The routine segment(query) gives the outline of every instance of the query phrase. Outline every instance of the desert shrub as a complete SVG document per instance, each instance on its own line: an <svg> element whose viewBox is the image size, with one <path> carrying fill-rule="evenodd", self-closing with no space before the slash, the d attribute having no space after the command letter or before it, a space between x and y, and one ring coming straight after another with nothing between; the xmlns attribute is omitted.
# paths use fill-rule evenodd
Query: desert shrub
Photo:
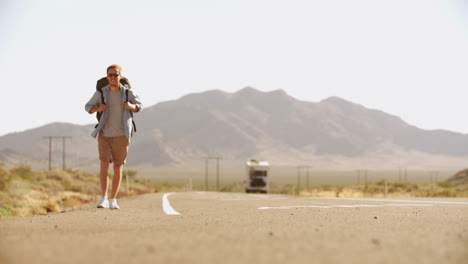
<svg viewBox="0 0 468 264"><path fill-rule="evenodd" d="M167 182L163 182L165 183L155 184L153 189L154 191L155 192L159 192L172 191L176 188L175 187ZM147 183L144 184L147 186L149 186L149 184Z"/></svg>
<svg viewBox="0 0 468 264"><path fill-rule="evenodd" d="M416 196L421 197L454 197L456 196L456 192L454 190L450 189L430 188L426 189L420 189L417 193L416 191Z"/></svg>
<svg viewBox="0 0 468 264"><path fill-rule="evenodd" d="M55 170L44 172L37 172L32 170L30 166L26 165L21 165L7 171L4 169L3 164L0 164L0 202L1 216L28 216L36 214L45 214L60 211L62 206L77 206L92 202L89 197L94 197L95 194L100 193L99 176L95 174L84 173L74 170ZM145 184L136 185L132 184L129 194L136 194L152 192L155 185L145 181ZM68 198L62 201L62 198L69 195L64 191L71 191L77 194L72 198ZM170 185L166 186L158 186L160 190L171 189Z"/></svg>
<svg viewBox="0 0 468 264"><path fill-rule="evenodd" d="M51 179L59 181L71 181L72 177L71 174L70 174L66 171L55 169L53 170L51 170L46 173L46 177L47 179Z"/></svg>
<svg viewBox="0 0 468 264"><path fill-rule="evenodd" d="M386 181L385 180L381 180L375 183L375 184L379 186L385 186Z"/></svg>
<svg viewBox="0 0 468 264"><path fill-rule="evenodd" d="M135 178L136 177L138 172L135 170L123 170L122 175L123 176L129 175L128 176L128 177L133 178Z"/></svg>
<svg viewBox="0 0 468 264"><path fill-rule="evenodd" d="M3 163L0 163L0 191L5 190L6 190L7 187L11 179L11 176L7 170L5 170L4 165Z"/></svg>
<svg viewBox="0 0 468 264"><path fill-rule="evenodd" d="M74 177L80 177L81 175L80 171L73 169L69 168L65 170L63 170L67 173L73 176Z"/></svg>
<svg viewBox="0 0 468 264"><path fill-rule="evenodd" d="M26 180L31 181L36 181L44 179L44 174L38 172L34 172L31 167L30 165L25 164L21 164L14 167L8 172L14 177L19 177Z"/></svg>
<svg viewBox="0 0 468 264"><path fill-rule="evenodd" d="M50 179L58 181L62 184L64 189L67 190L71 190L71 189L74 184L74 180L71 174L70 175L67 171L59 170L52 170L47 172L47 178Z"/></svg>
<svg viewBox="0 0 468 264"><path fill-rule="evenodd" d="M80 174L81 179L87 182L94 183L99 183L100 176L97 174L84 173Z"/></svg>
<svg viewBox="0 0 468 264"><path fill-rule="evenodd" d="M435 184L439 187L444 188L451 188L454 186L449 182L437 182L437 184Z"/></svg>
<svg viewBox="0 0 468 264"><path fill-rule="evenodd" d="M405 191L408 192L410 192L415 191L419 189L419 186L416 184L408 184L406 187Z"/></svg>
<svg viewBox="0 0 468 264"><path fill-rule="evenodd" d="M367 185L365 188L365 192L372 194L381 193L383 192L383 188L385 188L381 185L374 184L370 185Z"/></svg>
<svg viewBox="0 0 468 264"><path fill-rule="evenodd" d="M56 201L53 201L49 199L49 200L44 201L41 205L47 213L52 212L59 212L60 210L60 208Z"/></svg>
<svg viewBox="0 0 468 264"><path fill-rule="evenodd" d="M0 217L10 217L14 215L14 211L13 210L10 206L6 205L2 205L4 206L0 207Z"/></svg>
<svg viewBox="0 0 468 264"><path fill-rule="evenodd" d="M91 197L83 196L67 196L61 199L61 201L63 207L68 208L72 208L83 205L83 204L88 203L92 201L92 199Z"/></svg>
<svg viewBox="0 0 468 264"><path fill-rule="evenodd" d="M21 164L17 166L11 169L10 168L10 173L18 176L25 179L31 178L30 177L33 173L34 175L34 173L29 165L25 164Z"/></svg>
<svg viewBox="0 0 468 264"><path fill-rule="evenodd" d="M395 187L397 189L405 189L408 185L408 184L400 182L397 182L392 184L394 188Z"/></svg>
<svg viewBox="0 0 468 264"><path fill-rule="evenodd" d="M236 182L225 185L219 190L222 192L243 192L245 189L245 184L242 182Z"/></svg>
<svg viewBox="0 0 468 264"><path fill-rule="evenodd" d="M91 183L96 184L94 183L99 183L99 178L100 180L99 174L94 174L83 172L69 170L65 171L70 175L73 180L83 182Z"/></svg>
<svg viewBox="0 0 468 264"><path fill-rule="evenodd" d="M12 199L8 193L0 191L0 205L11 205L12 203Z"/></svg>
<svg viewBox="0 0 468 264"><path fill-rule="evenodd" d="M75 192L84 192L84 186L80 184L72 184L69 188L68 190Z"/></svg>
<svg viewBox="0 0 468 264"><path fill-rule="evenodd" d="M42 190L46 192L51 194L55 194L59 192L64 191L65 189L62 183L56 180L46 180L48 181L43 181L41 184Z"/></svg>
<svg viewBox="0 0 468 264"><path fill-rule="evenodd" d="M285 194L293 194L294 185L292 184L280 184L272 182L271 181L269 188L270 186L269 191L270 193Z"/></svg>
<svg viewBox="0 0 468 264"><path fill-rule="evenodd" d="M9 183L7 188L6 190L13 199L18 198L26 194L32 189L33 185L31 182L19 177L13 177Z"/></svg>
<svg viewBox="0 0 468 264"><path fill-rule="evenodd" d="M31 206L31 210L32 214L37 215L39 214L40 215L46 214L52 212L59 212L60 210L60 208L56 201L53 201L49 199L46 199L37 205Z"/></svg>
<svg viewBox="0 0 468 264"><path fill-rule="evenodd" d="M460 185L455 187L454 189L455 193L455 197L461 197L468 198L468 184L463 184L465 185Z"/></svg>
<svg viewBox="0 0 468 264"><path fill-rule="evenodd" d="M321 188L322 190L327 191L335 191L335 190L337 186L329 185L323 185Z"/></svg>

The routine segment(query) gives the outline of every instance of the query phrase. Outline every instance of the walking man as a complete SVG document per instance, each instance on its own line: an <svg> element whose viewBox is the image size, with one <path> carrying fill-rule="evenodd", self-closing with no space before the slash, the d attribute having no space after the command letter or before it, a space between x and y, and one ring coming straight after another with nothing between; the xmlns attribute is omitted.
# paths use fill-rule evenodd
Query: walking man
<svg viewBox="0 0 468 264"><path fill-rule="evenodd" d="M102 194L102 198L97 207L101 208L120 209L117 203L117 195L120 187L123 165L125 164L131 137L134 130L133 123L133 112L139 112L142 108L142 104L139 98L134 94L132 90L125 88L120 82L122 75L122 69L119 65L113 64L107 68L107 77L108 85L102 88L102 92L96 91L92 97L85 105L85 110L90 114L101 112L100 121L91 135L98 138L98 144L100 164L100 182ZM113 163L113 168L114 174L112 182L112 190L110 200L108 198L108 171L110 163Z"/></svg>

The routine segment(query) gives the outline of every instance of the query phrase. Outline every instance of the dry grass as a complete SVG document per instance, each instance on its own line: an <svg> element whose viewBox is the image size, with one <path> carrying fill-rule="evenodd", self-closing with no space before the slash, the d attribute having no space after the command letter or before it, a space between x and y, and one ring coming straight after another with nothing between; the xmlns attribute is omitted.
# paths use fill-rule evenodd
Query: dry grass
<svg viewBox="0 0 468 264"><path fill-rule="evenodd" d="M20 165L9 170L6 170L2 163L0 165L0 217L25 216L58 212L96 202L100 195L99 175L94 174L84 173L73 170L55 170L42 172L34 171L27 165ZM124 191L119 193L119 198L151 192L157 191L158 186L148 181L142 182L133 179L128 192ZM121 189L125 189L126 184L125 179L122 182Z"/></svg>
<svg viewBox="0 0 468 264"><path fill-rule="evenodd" d="M468 198L468 184L458 185L454 185L447 181L430 184L421 184L401 183L397 182L393 183L387 183L383 180L375 183L352 185L325 185L307 189L303 188L298 190L294 184L270 183L269 193L319 197L459 197ZM244 192L245 186L243 182L235 182L223 186L220 191L227 192Z"/></svg>
<svg viewBox="0 0 468 264"><path fill-rule="evenodd" d="M381 181L376 183L360 185L340 186L324 186L307 190L300 190L299 195L304 196L327 197L459 197L468 198L468 185L460 185L456 186L446 182L440 182L433 184L422 184L396 183L385 183L385 181Z"/></svg>

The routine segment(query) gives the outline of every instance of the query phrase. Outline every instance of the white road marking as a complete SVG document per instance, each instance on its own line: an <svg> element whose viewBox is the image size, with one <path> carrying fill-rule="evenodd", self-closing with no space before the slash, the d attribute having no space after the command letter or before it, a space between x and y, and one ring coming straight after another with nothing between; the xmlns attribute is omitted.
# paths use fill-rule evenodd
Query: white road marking
<svg viewBox="0 0 468 264"><path fill-rule="evenodd" d="M468 205L468 202L447 201L443 201L423 200L416 200L418 199L412 200L407 200L393 199L381 198L383 199L377 198L344 198L324 197L320 197L318 198L321 199L327 199L346 200L365 201L369 201L390 202L408 202L412 203L416 202L419 203L440 204L445 204L464 205ZM314 199L319 197L314 197L313 196Z"/></svg>
<svg viewBox="0 0 468 264"><path fill-rule="evenodd" d="M164 194L162 199L163 207L163 211L168 215L180 215L180 213L174 210L174 209L170 204L169 199L168 201L168 196L172 195L174 193L168 193Z"/></svg>
<svg viewBox="0 0 468 264"><path fill-rule="evenodd" d="M407 207L411 206L416 207L421 207L434 206L431 204L387 204L373 205L359 204L356 204L352 205L330 205L322 206L308 205L292 206L288 206L266 207L261 207L257 208L260 210L277 209L285 209L306 208L321 208L325 209L336 208L348 208L369 207L374 207L372 208L379 207Z"/></svg>

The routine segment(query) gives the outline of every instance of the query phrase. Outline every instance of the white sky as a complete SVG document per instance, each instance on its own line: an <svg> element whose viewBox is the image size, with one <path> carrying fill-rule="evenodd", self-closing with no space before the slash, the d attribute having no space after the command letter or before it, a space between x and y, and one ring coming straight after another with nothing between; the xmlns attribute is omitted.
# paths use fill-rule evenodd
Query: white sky
<svg viewBox="0 0 468 264"><path fill-rule="evenodd" d="M95 123L95 117L84 112L84 105L94 92L96 79L104 76L106 67L114 63L120 64L146 107L164 101L177 99L186 94L214 89L234 92L248 85L263 91L282 89L297 99L317 102L332 95L398 116L407 122L423 129L444 129L468 134L468 0L198 0L124 1L110 0L0 0L0 78L3 118L0 135L44 125L56 121L78 124Z"/></svg>

